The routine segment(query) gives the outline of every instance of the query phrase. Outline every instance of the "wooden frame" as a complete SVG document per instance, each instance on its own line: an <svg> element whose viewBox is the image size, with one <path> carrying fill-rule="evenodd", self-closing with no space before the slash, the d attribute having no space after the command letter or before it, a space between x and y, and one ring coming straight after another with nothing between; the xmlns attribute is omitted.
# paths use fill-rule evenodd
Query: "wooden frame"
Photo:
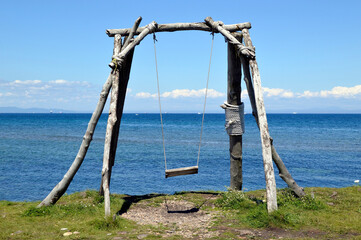
<svg viewBox="0 0 361 240"><path fill-rule="evenodd" d="M89 147L98 121L110 91L112 88L110 108L105 140L100 194L104 194L105 204L105 215L110 216L110 192L109 188L112 168L114 164L120 123L123 112L124 103L134 50L137 45L148 35L155 32L168 32L194 30L221 33L228 42L228 85L227 102L233 105L239 105L241 101L241 91L240 84L242 76L242 69L254 116L260 131L266 183L268 213L277 209L276 185L272 160L274 161L279 170L280 176L299 198L305 195L302 188L298 186L285 166L282 160L277 153L273 143L273 139L269 136L268 126L262 93L261 81L254 48L248 31L251 27L250 22L229 25L225 25L219 21L215 21L210 17L206 17L205 22L195 23L158 24L154 21L144 27L138 27L143 18L139 17L132 28L124 29L107 29L106 32L109 37L114 37L114 48L112 60L110 64L111 72L101 92L99 101L89 123L77 156L69 169L62 179L37 207L55 204L65 192L82 163ZM231 188L240 190L242 186L242 136L230 136L231 184ZM198 173L198 166L166 170L166 178L176 176Z"/></svg>

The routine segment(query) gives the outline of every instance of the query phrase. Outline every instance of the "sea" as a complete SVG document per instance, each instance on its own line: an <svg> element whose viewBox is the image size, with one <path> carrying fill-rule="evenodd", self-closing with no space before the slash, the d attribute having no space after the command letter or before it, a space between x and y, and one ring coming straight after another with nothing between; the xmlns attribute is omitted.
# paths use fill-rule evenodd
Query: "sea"
<svg viewBox="0 0 361 240"><path fill-rule="evenodd" d="M165 166L160 118L159 114L129 114L123 114L120 129L117 152L113 169L110 187L111 193L138 195L153 193L172 193L181 191L226 190L230 183L229 139L224 127L225 119L224 114L205 114L198 174L168 178L165 178ZM62 178L75 159L92 114L54 114L0 114L0 200L19 201L29 201L42 200ZM301 187L345 187L355 185L354 181L361 178L361 114L267 114L269 129L278 153L295 180ZM168 169L196 165L200 138L202 114L163 114L165 149ZM245 133L243 137L243 189L247 191L265 188L261 142L259 131L252 115L245 114ZM84 162L67 190L68 194L89 189L99 189L100 184L107 114L103 114L98 123ZM287 186L278 175L278 171L275 166L276 184L279 189Z"/></svg>

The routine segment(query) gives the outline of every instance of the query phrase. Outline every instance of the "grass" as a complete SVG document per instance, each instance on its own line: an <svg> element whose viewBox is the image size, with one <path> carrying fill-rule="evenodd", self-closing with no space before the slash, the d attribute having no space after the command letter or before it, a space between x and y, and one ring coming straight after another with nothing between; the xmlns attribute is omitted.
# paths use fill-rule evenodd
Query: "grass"
<svg viewBox="0 0 361 240"><path fill-rule="evenodd" d="M220 231L219 239L236 239L239 229L245 229L256 230L261 232L267 229L281 229L295 234L292 238L303 238L305 232L316 232L314 239L327 239L340 238L361 239L361 186L354 186L345 188L305 188L307 196L301 199L296 198L288 189L278 189L278 210L268 215L265 202L265 190L260 190L248 192L234 191L229 190L225 192L207 192L218 196L214 199L205 199L204 195L196 192L182 192L165 197L169 200L182 200L192 202L197 206L202 206L202 210L220 212L210 231ZM0 239L112 239L121 232L124 239L137 239L141 234L146 234L144 239L158 239L170 229L163 225L154 226L148 225L139 225L134 222L118 216L115 220L111 218L104 218L104 208L103 199L99 197L96 191L87 191L63 196L55 206L36 208L38 202L20 202L0 201ZM115 213L121 209L128 196L113 194L111 198L112 213ZM147 206L158 207L163 203L165 195L152 195L142 200ZM80 232L64 238L61 228L66 228L72 232ZM173 235L170 239L182 239L182 236Z"/></svg>

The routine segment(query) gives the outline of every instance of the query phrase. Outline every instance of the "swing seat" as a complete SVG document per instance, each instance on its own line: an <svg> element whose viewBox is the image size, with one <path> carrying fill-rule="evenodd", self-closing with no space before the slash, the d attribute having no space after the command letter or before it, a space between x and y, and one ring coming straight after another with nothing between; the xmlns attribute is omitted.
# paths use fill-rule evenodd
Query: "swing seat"
<svg viewBox="0 0 361 240"><path fill-rule="evenodd" d="M165 176L166 178L171 177L179 176L184 175L197 174L198 172L198 166L192 166L190 167L178 168L166 170L165 172Z"/></svg>

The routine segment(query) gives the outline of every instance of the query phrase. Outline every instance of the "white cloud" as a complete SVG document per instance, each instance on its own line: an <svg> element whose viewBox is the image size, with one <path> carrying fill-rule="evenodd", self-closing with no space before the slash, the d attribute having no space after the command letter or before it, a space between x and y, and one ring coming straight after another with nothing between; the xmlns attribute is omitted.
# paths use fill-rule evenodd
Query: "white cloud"
<svg viewBox="0 0 361 240"><path fill-rule="evenodd" d="M57 84L63 84L70 83L68 81L61 79L57 79L59 80L54 80L50 81L50 83Z"/></svg>
<svg viewBox="0 0 361 240"><path fill-rule="evenodd" d="M161 94L161 97L166 98L195 98L204 97L205 95L206 89L201 89L197 90L191 89L176 89L169 92L165 92ZM226 95L213 89L209 89L208 88L207 97L212 98L224 97ZM138 98L155 98L159 95L156 94L152 94L147 92L141 92L134 95Z"/></svg>
<svg viewBox="0 0 361 240"><path fill-rule="evenodd" d="M36 85L41 83L43 81L39 80L14 80L14 81L3 84L5 86L11 86L26 85Z"/></svg>
<svg viewBox="0 0 361 240"><path fill-rule="evenodd" d="M74 107L83 105L86 103L94 102L98 100L101 88L96 87L85 81L69 81L61 79L49 81L33 80L17 80L9 82L2 81L0 84L2 92L0 94L0 105L5 107L13 105L24 108L39 107L49 108L54 107L66 109L73 109Z"/></svg>
<svg viewBox="0 0 361 240"><path fill-rule="evenodd" d="M350 98L361 97L361 85L355 85L357 86L349 87L345 87L339 86L335 87L330 90L322 90L318 92L304 91L303 93L299 94L298 93L298 97L303 97L307 98L316 97L329 98L327 97L342 98Z"/></svg>
<svg viewBox="0 0 361 240"><path fill-rule="evenodd" d="M290 98L294 97L294 93L288 90L277 88L270 88L264 87L263 90L266 97L272 97L276 96L284 98Z"/></svg>
<svg viewBox="0 0 361 240"><path fill-rule="evenodd" d="M140 92L136 94L135 97L138 98L156 98L157 96L157 94L153 94L146 92Z"/></svg>

